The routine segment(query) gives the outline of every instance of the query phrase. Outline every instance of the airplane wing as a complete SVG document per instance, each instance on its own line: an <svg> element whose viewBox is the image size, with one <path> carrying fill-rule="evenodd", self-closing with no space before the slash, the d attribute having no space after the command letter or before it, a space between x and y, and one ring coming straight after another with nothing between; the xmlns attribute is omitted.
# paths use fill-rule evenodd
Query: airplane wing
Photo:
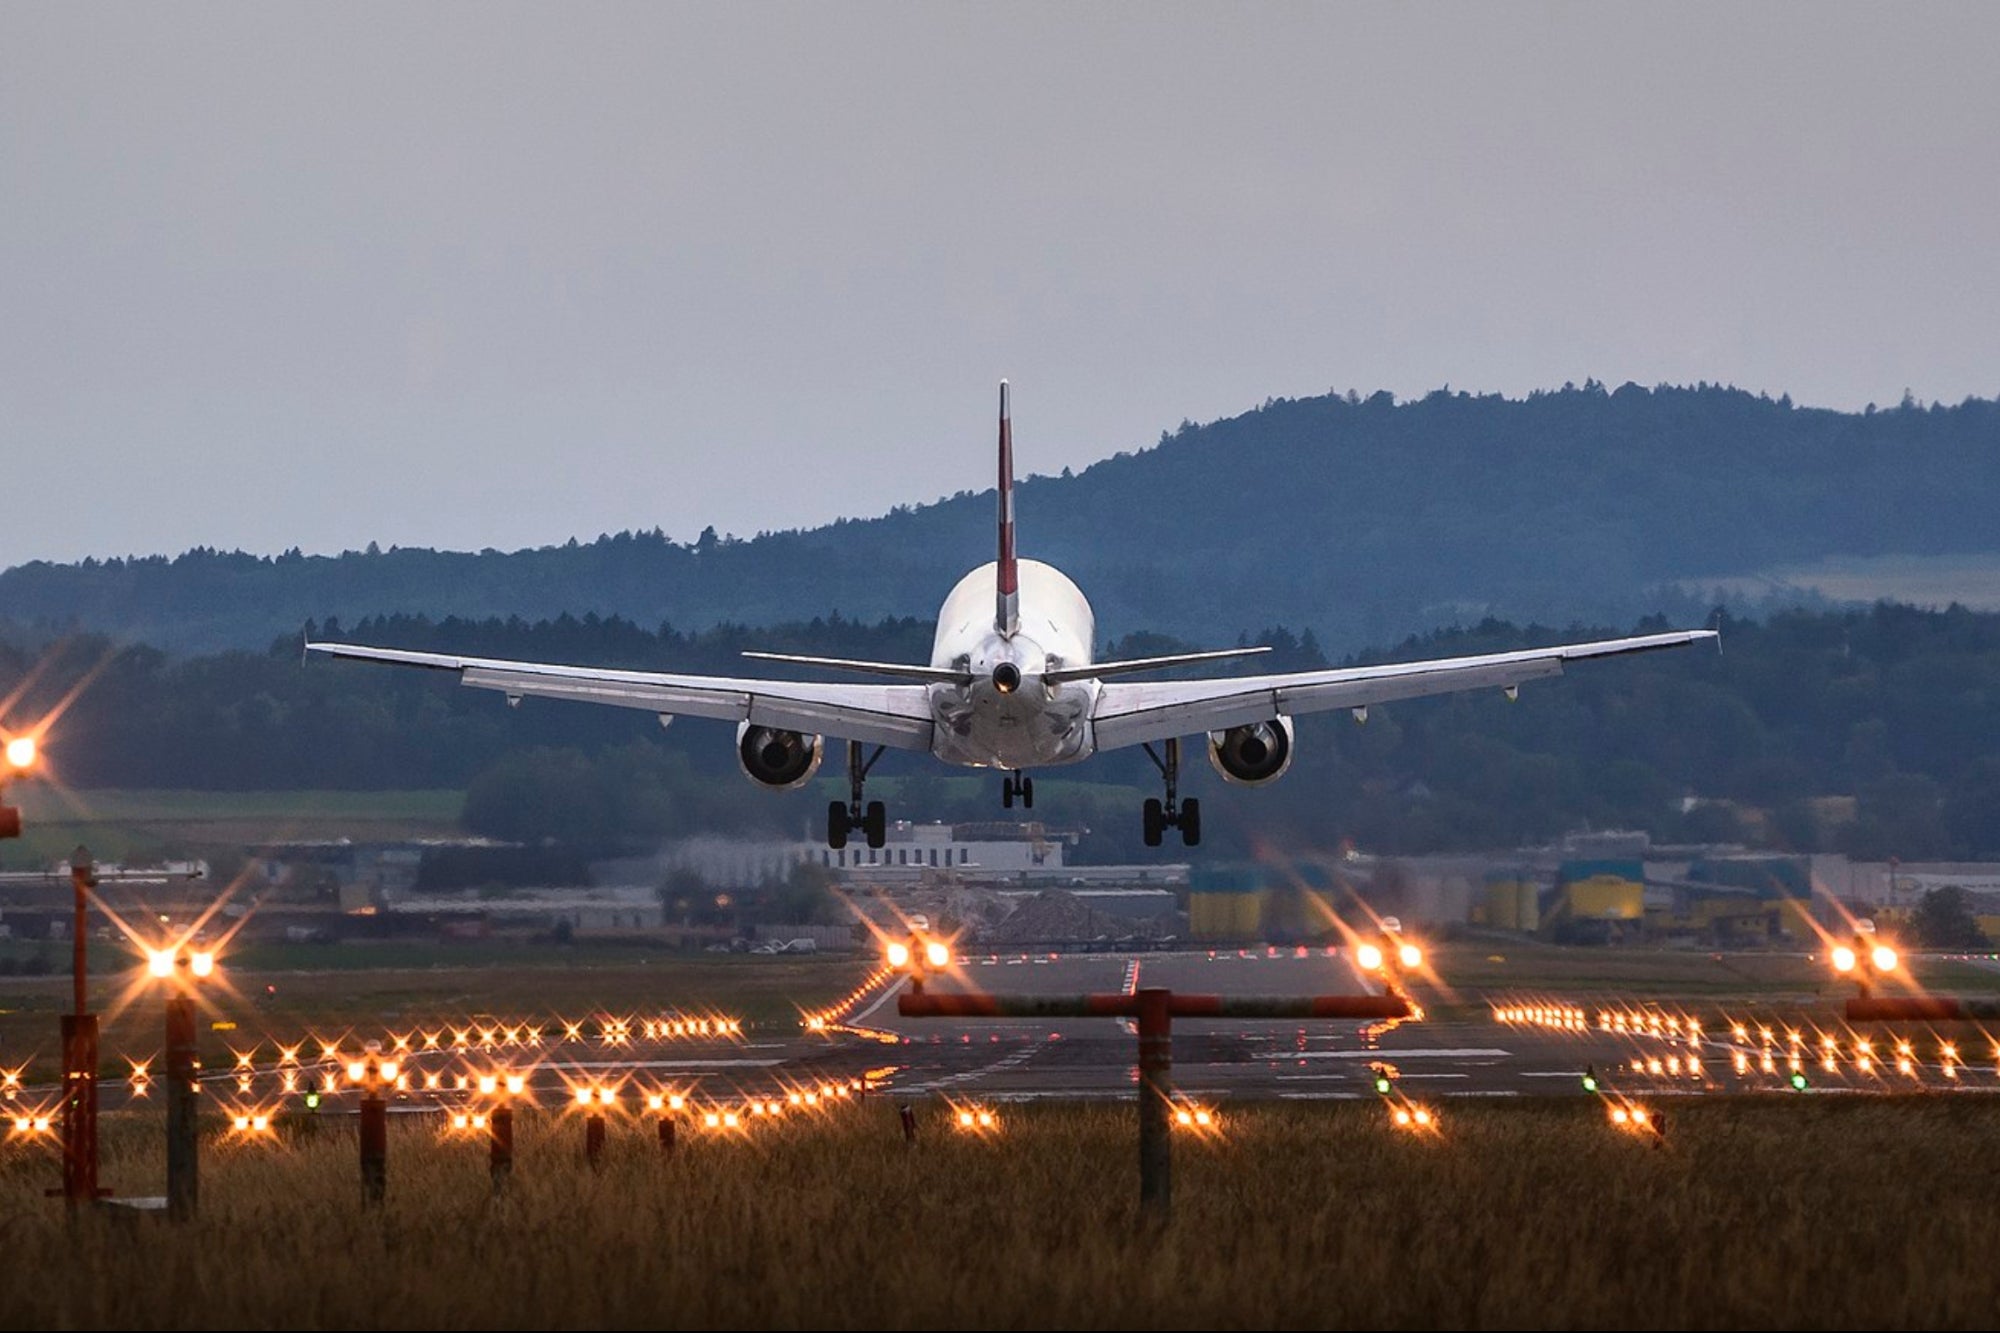
<svg viewBox="0 0 2000 1333"><path fill-rule="evenodd" d="M1098 751L1299 715L1472 689L1512 689L1524 681L1560 675L1566 662L1676 647L1719 637L1714 630L1683 631L1503 653L1419 662L1197 681L1104 684L1093 717Z"/></svg>
<svg viewBox="0 0 2000 1333"><path fill-rule="evenodd" d="M869 744L924 751L931 749L933 722L924 685L814 683L659 673L478 658L336 643L306 643L305 650L337 657L455 672L464 686L502 691L511 704L526 696L576 700L651 711L665 718L687 715L839 737Z"/></svg>

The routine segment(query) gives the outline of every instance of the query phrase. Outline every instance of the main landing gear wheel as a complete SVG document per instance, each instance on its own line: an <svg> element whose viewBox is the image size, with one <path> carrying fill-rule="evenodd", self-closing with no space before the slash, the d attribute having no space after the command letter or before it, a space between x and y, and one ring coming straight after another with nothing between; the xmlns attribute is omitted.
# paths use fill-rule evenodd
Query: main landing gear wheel
<svg viewBox="0 0 2000 1333"><path fill-rule="evenodd" d="M1149 797L1142 806L1142 829L1145 845L1153 847L1161 846L1165 828L1178 828L1184 845L1191 847L1199 844L1201 835L1200 806L1198 798L1180 802L1177 798L1177 782L1180 753L1178 737L1164 741L1164 757L1154 751L1150 743L1143 747L1163 776L1166 790L1164 800Z"/></svg>
<svg viewBox="0 0 2000 1333"><path fill-rule="evenodd" d="M1012 809L1017 798L1023 808L1032 809L1034 791L1032 778L1022 775L1018 771L1003 780L1002 799L1003 808Z"/></svg>
<svg viewBox="0 0 2000 1333"><path fill-rule="evenodd" d="M851 799L845 803L834 801L828 805L827 842L830 849L844 849L852 832L861 831L869 848L880 849L885 845L887 821L885 804L879 801L863 803L864 782L868 772L885 749L879 745L864 763L859 743L849 741L847 749Z"/></svg>

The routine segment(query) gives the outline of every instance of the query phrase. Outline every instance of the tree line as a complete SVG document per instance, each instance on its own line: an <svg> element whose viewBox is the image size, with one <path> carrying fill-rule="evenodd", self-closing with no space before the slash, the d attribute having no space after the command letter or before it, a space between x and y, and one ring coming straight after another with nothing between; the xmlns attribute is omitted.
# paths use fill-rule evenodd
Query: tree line
<svg viewBox="0 0 2000 1333"><path fill-rule="evenodd" d="M1364 726L1340 715L1299 719L1296 764L1283 780L1251 791L1215 781L1192 747L1183 793L1203 798L1206 843L1223 855L1259 844L1404 853L1520 845L1579 827L1644 828L1663 841L1728 839L1792 851L1837 850L1872 859L2000 858L2000 614L1881 605L1864 611L1795 611L1757 620L1724 619L1721 653L1699 648L1575 666L1565 677L1526 685L1512 704L1493 691L1373 708ZM0 641L0 692L15 728L61 705L46 749L68 786L237 790L464 788L467 830L500 837L607 844L698 831L763 830L805 834L843 790L836 743L818 785L800 793L767 794L736 773L730 727L686 718L663 731L649 713L534 699L513 710L491 692L461 689L448 675L325 660L302 663L296 637L262 650L184 657L80 634L54 642ZM863 622L832 615L764 630L729 623L698 632L589 615L468 621L401 615L311 627L321 637L488 656L718 674L740 672L746 647L912 663L926 660L932 626L910 617ZM1142 753L1120 752L1040 775L1036 819L1086 828L1079 850L1086 859L1144 859L1136 805L1158 782ZM998 779L892 754L870 780L900 818L999 819ZM1496 651L1667 627L1651 618L1622 626L1512 624L1493 619L1337 659L1353 663ZM1245 637L1275 645L1271 669L1301 669L1333 662L1311 633L1271 627ZM1171 634L1139 633L1104 642L1103 656L1141 655L1189 646Z"/></svg>

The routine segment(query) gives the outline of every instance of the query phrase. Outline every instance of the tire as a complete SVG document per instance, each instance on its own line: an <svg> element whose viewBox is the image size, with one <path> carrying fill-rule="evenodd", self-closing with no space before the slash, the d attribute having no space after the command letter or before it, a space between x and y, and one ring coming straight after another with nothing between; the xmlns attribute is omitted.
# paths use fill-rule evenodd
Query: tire
<svg viewBox="0 0 2000 1333"><path fill-rule="evenodd" d="M845 848L850 826L846 804L836 801L829 803L827 825L827 842L830 849L839 850Z"/></svg>
<svg viewBox="0 0 2000 1333"><path fill-rule="evenodd" d="M1161 845L1164 826L1164 816L1162 804L1157 798L1147 798L1142 807L1142 821L1144 842L1147 847L1157 847Z"/></svg>
<svg viewBox="0 0 2000 1333"><path fill-rule="evenodd" d="M1192 798L1182 802L1179 814L1179 828L1184 846L1191 847L1198 845L1201 839L1200 801Z"/></svg>
<svg viewBox="0 0 2000 1333"><path fill-rule="evenodd" d="M873 849L879 849L886 844L886 808L883 802L875 801L867 804L863 825L868 846Z"/></svg>
<svg viewBox="0 0 2000 1333"><path fill-rule="evenodd" d="M1032 810L1034 803L1034 789L1032 777L1023 776L1018 783L1022 807Z"/></svg>

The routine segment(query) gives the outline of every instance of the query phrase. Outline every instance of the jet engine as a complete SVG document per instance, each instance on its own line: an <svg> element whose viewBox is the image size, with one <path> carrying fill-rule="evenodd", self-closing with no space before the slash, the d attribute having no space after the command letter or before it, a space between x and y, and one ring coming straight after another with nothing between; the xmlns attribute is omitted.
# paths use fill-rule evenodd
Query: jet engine
<svg viewBox="0 0 2000 1333"><path fill-rule="evenodd" d="M1207 734L1210 763L1225 780L1246 785L1261 785L1275 780L1286 772L1292 760L1294 728L1291 718L1281 715L1270 721L1253 723Z"/></svg>
<svg viewBox="0 0 2000 1333"><path fill-rule="evenodd" d="M799 732L753 725L747 721L739 724L737 735L737 754L741 768L750 779L764 786L781 790L797 789L809 781L819 768L823 755L823 738L818 735L808 736Z"/></svg>

